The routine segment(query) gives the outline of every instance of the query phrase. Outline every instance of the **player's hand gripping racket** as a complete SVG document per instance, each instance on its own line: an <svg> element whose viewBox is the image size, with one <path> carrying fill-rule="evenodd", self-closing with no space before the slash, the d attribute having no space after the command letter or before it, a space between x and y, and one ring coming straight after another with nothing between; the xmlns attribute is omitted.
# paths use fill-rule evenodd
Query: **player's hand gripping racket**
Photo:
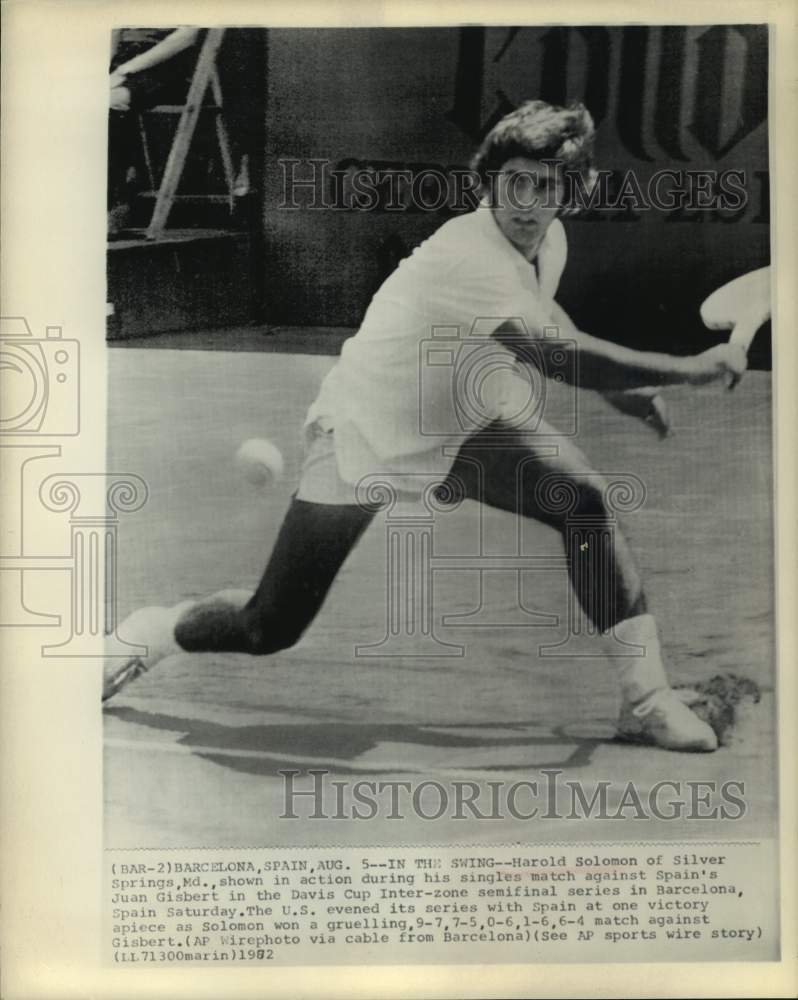
<svg viewBox="0 0 798 1000"><path fill-rule="evenodd" d="M747 353L758 329L771 317L770 266L747 273L726 284L711 294L700 307L700 315L706 327L715 330L731 330L729 342L738 345ZM740 382L741 376L733 376L727 388L732 389Z"/></svg>

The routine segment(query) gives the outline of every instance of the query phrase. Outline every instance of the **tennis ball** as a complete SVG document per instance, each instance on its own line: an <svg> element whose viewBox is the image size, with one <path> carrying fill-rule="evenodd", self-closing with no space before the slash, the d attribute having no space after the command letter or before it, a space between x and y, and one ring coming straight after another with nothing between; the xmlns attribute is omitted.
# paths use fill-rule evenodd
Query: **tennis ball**
<svg viewBox="0 0 798 1000"><path fill-rule="evenodd" d="M247 481L257 487L262 488L281 479L284 471L284 460L281 452L273 443L266 439L250 439L241 444L235 456L236 465Z"/></svg>

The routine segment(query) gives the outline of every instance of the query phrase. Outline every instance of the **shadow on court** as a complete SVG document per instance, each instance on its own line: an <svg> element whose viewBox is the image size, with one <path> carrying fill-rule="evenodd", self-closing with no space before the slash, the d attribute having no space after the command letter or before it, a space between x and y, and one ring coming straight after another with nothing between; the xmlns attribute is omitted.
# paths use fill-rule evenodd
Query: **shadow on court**
<svg viewBox="0 0 798 1000"><path fill-rule="evenodd" d="M176 743L191 749L198 757L243 773L274 777L290 766L307 768L309 758L315 758L319 767L334 761L330 769L335 773L388 774L406 769L399 764L392 767L346 766L345 761L354 761L386 744L401 747L405 744L423 748L507 748L511 751L504 763L478 767L478 771L526 772L529 764L516 762L520 751L528 747L566 750L549 758L536 756L535 767L577 769L590 763L594 749L607 740L574 737L555 725L550 731L523 735L524 724L513 725L505 738L495 734L503 723L495 722L467 726L471 734L463 732L461 727L439 724L432 727L411 725L322 723L232 726L144 711L129 707L112 708L106 712L121 721L164 731L183 731ZM491 729L491 735L480 736L479 728ZM466 758L462 766L464 775L469 770ZM224 754L213 754L214 749L224 750Z"/></svg>

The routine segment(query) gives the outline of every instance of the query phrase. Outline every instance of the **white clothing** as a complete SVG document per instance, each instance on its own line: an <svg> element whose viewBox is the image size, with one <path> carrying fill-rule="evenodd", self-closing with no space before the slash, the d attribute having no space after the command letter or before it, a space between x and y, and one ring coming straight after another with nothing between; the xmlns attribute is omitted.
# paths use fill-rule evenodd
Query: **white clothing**
<svg viewBox="0 0 798 1000"><path fill-rule="evenodd" d="M530 392L530 380L522 376L514 357L489 336L505 321L514 317L539 330L550 324L553 301L568 251L564 228L558 219L549 226L534 263L529 263L501 232L488 205L482 204L473 212L448 221L401 263L373 297L358 333L345 343L339 361L323 381L320 393L308 413L306 426L317 422L326 430L333 429L339 474L348 484L374 472L447 474L453 461L452 447L489 422L519 409Z"/></svg>

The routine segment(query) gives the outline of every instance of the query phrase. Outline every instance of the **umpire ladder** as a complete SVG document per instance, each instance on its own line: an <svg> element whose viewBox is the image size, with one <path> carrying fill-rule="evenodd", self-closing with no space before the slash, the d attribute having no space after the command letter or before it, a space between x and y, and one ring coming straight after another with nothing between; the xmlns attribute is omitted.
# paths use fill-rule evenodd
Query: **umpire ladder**
<svg viewBox="0 0 798 1000"><path fill-rule="evenodd" d="M146 238L154 242L162 236L173 205L179 197L177 193L200 115L204 112L214 114L215 130L227 191L226 195L205 194L188 196L192 201L227 202L231 215L234 209L236 183L228 133L223 114L223 95L216 64L217 55L225 34L225 29L209 29L201 47L184 105L158 105L148 110L147 114L180 115L160 185L154 193L155 203L151 219L146 231ZM138 118L145 163L152 189L156 187L155 174L143 114L139 114ZM213 103L204 103L209 86Z"/></svg>

